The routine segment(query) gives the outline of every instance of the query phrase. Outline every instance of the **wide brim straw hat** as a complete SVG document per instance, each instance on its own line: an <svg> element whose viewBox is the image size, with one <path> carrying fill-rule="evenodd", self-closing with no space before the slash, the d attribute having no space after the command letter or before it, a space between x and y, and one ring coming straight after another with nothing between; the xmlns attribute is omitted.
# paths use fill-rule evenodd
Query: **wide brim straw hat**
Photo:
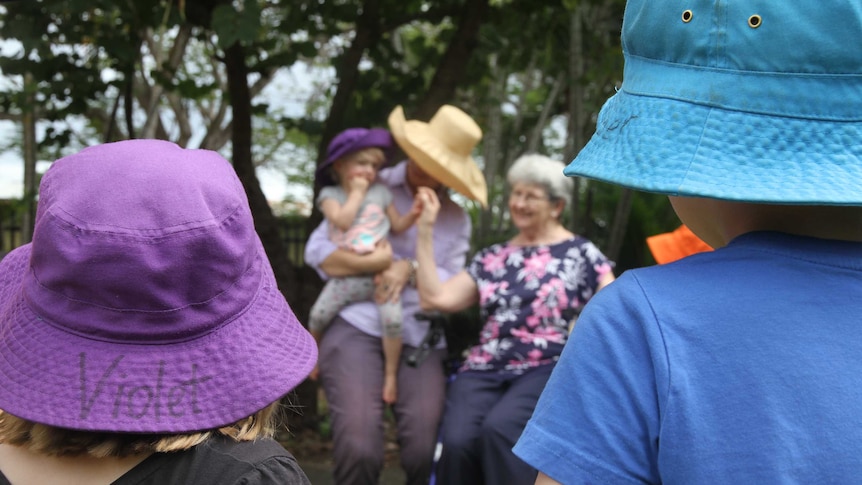
<svg viewBox="0 0 862 485"><path fill-rule="evenodd" d="M335 181L330 174L330 168L336 161L352 153L362 149L376 147L382 150L386 159L383 166L389 165L393 146L393 139L388 130L377 128L358 128L347 128L335 136L328 145L325 158L317 168L315 174L315 181L317 185L323 186L334 185Z"/></svg>
<svg viewBox="0 0 862 485"><path fill-rule="evenodd" d="M389 115L388 124L393 136L398 144L408 157L417 163L422 170L439 182L472 200L479 202L483 207L487 207L487 186L483 173L470 154L482 138L482 131L471 117L456 107L449 105L442 105L428 123L416 120L406 120L402 107L398 105Z"/></svg>
<svg viewBox="0 0 862 485"><path fill-rule="evenodd" d="M862 56L856 46L862 36L862 10L857 2L736 0L680 2L669 0L629 0L625 10L622 38L625 66L622 86L600 111L595 135L565 170L566 175L582 176L658 193L764 203L842 205L862 205Z"/></svg>
<svg viewBox="0 0 862 485"><path fill-rule="evenodd" d="M77 430L170 434L210 429L237 422L276 401L305 379L317 361L317 347L279 291L265 252L256 234L245 193L230 164L214 151L184 149L166 141L134 140L95 146L56 161L42 178L33 241L10 252L0 262L0 410L34 422Z"/></svg>

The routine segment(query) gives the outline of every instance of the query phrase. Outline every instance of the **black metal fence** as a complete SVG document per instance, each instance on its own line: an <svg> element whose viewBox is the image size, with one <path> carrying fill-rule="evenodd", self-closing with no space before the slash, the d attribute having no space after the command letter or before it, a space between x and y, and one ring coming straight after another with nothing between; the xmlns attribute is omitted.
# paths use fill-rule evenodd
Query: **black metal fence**
<svg viewBox="0 0 862 485"><path fill-rule="evenodd" d="M282 224L281 229L282 238L286 246L289 260L297 267L302 267L304 264L304 252L307 235L306 225L307 219L299 216L281 217Z"/></svg>
<svg viewBox="0 0 862 485"><path fill-rule="evenodd" d="M0 258L13 249L23 244L22 228L23 214L24 214L21 202L16 200L0 200Z"/></svg>

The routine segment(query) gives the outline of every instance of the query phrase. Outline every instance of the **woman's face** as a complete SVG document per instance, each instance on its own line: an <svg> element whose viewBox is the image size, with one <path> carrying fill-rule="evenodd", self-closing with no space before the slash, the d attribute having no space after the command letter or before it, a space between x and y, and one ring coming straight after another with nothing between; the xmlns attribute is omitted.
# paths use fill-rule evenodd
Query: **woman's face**
<svg viewBox="0 0 862 485"><path fill-rule="evenodd" d="M442 186L442 184L419 167L417 163L411 159L407 161L406 172L406 178L408 183L414 190L420 187L427 187L435 191L439 190Z"/></svg>
<svg viewBox="0 0 862 485"><path fill-rule="evenodd" d="M541 227L558 218L560 207L560 202L552 202L545 188L540 185L520 182L512 185L508 203L511 219L515 227L522 231Z"/></svg>

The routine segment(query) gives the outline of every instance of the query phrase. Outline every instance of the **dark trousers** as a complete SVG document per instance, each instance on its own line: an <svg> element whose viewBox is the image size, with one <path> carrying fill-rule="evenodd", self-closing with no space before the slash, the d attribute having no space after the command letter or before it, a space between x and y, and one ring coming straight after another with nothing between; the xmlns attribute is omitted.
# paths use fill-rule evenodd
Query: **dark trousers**
<svg viewBox="0 0 862 485"><path fill-rule="evenodd" d="M384 462L384 415L385 405L382 399L384 368L381 338L368 335L338 317L325 332L320 345L320 377L327 399L332 420L334 471L334 483L340 485L377 485ZM408 485L425 485L429 479L446 385L443 369L444 349L433 351L419 368L408 367L403 358L398 373L398 389L397 402L391 407L397 423L397 437L399 442L401 464L405 471ZM405 345L401 356L409 355L415 348Z"/></svg>
<svg viewBox="0 0 862 485"><path fill-rule="evenodd" d="M520 376L505 378L495 374L485 376L478 372L458 374L451 384L447 396L442 431L443 451L437 470L437 483L449 485L531 485L535 482L537 471L522 461L511 450L532 414L538 399L551 373L553 366L543 366Z"/></svg>

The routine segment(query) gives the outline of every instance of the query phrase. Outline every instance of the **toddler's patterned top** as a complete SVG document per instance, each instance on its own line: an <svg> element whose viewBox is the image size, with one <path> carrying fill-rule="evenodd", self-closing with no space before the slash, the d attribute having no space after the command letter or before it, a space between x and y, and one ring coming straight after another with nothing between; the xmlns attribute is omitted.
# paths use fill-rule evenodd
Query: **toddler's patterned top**
<svg viewBox="0 0 862 485"><path fill-rule="evenodd" d="M505 374L521 374L530 369L556 362L569 335L569 324L574 310L579 309L594 295L600 277L611 271L612 264L593 243L583 237L578 236L556 244L533 246L514 246L508 243L492 245L476 254L467 270L478 286L481 319L485 322L478 345L472 347L460 371L496 371Z"/></svg>
<svg viewBox="0 0 862 485"><path fill-rule="evenodd" d="M392 194L388 187L379 183L375 183L370 186L353 222L350 228L345 231L340 230L331 223L329 227L329 234L332 241L342 248L362 254L371 252L379 241L386 237L390 229L390 222L385 211L392 201ZM317 200L319 206L325 198L333 198L342 205L347 201L347 195L340 186L327 186L322 188Z"/></svg>

